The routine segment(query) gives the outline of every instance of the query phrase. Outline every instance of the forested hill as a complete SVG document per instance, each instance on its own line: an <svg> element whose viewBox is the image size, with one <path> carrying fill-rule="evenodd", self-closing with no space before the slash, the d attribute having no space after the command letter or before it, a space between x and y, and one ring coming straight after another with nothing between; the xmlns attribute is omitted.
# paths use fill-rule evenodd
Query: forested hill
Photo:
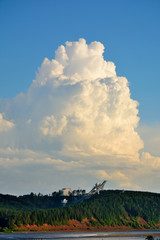
<svg viewBox="0 0 160 240"><path fill-rule="evenodd" d="M69 224L69 221L73 219L83 223L84 219L87 219L87 224L101 229L101 226L128 226L135 229L143 228L152 229L160 228L160 194L144 192L125 191L113 190L109 190L107 191L101 191L99 195L95 195L90 199L78 204L64 207L60 206L60 204L62 197L54 195L50 196L46 195L44 196L40 194L36 195L32 193L28 195L18 197L9 195L0 195L0 223L1 231L6 231L6 229L15 229L23 225L33 225L41 226L44 224L48 224L53 226ZM73 197L68 197L70 203Z"/></svg>

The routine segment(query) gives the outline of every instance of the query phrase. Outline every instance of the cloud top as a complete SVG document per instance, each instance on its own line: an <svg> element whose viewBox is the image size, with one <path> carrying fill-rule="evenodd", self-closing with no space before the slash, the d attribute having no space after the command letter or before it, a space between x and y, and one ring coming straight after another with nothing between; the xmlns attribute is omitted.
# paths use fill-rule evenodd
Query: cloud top
<svg viewBox="0 0 160 240"><path fill-rule="evenodd" d="M79 39L79 42L66 42L66 46L61 45L55 52L55 59L51 60L51 61L46 58L43 62L41 67L38 72L36 81L33 83L40 85L45 85L47 81L52 81L55 85L66 84L74 84L81 81L94 81L97 79L101 79L103 78L116 76L115 67L114 62L106 62L103 57L104 47L100 42L93 42L88 45L85 39Z"/></svg>

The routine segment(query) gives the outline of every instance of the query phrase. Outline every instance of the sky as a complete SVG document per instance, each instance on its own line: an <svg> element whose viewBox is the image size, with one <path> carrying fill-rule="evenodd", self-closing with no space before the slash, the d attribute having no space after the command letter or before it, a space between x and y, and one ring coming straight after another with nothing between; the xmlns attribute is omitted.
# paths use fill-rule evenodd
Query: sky
<svg viewBox="0 0 160 240"><path fill-rule="evenodd" d="M159 186L160 178L160 113L159 109L160 97L160 79L159 75L160 55L160 0L154 0L86 0L31 0L0 0L0 27L1 31L0 44L0 160L0 193L23 194L32 192L51 193L65 187L89 189L98 181L108 180L105 189L128 189L142 191L160 192Z"/></svg>

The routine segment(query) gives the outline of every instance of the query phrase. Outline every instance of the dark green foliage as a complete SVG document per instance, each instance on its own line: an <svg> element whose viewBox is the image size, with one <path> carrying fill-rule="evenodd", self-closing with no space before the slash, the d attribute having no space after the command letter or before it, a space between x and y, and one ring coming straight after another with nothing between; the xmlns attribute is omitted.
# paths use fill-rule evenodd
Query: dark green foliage
<svg viewBox="0 0 160 240"><path fill-rule="evenodd" d="M109 190L107 191L101 191L100 195L96 195L90 199L76 205L70 205L67 207L60 207L60 204L62 197L56 195L55 193L50 196L40 194L36 195L32 193L28 195L17 197L9 195L4 195L0 194L0 230L3 231L14 230L16 226L31 224L35 224L39 226L43 225L45 223L52 225L67 225L69 220L75 219L81 222L86 218L89 220L88 227L93 226L98 227L102 225L114 226L121 225L131 226L132 228L136 229L142 226L146 228L154 228L160 221L160 194L141 192L126 191L124 192L116 190L116 191ZM142 218L147 222L144 225L138 221L138 217ZM68 201L71 202L71 197L68 197Z"/></svg>

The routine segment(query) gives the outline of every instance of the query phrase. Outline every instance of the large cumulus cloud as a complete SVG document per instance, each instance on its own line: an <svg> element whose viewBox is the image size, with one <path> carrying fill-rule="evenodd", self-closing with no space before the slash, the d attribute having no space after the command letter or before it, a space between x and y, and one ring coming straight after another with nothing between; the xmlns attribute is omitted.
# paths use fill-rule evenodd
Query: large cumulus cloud
<svg viewBox="0 0 160 240"><path fill-rule="evenodd" d="M44 157L36 164L47 164L52 165L53 169L57 171L73 170L78 173L81 169L86 174L97 176L107 176L111 179L121 179L124 184L130 186L129 179L123 172L128 163L132 168L135 163L140 164L139 155L139 150L143 148L143 142L136 130L139 120L137 107L139 103L131 98L127 78L116 76L115 66L113 62L107 61L103 59L104 46L99 42L93 42L88 45L84 39L80 39L76 42L66 42L66 46L60 46L55 53L55 59L50 60L45 58L36 75L36 78L26 93L21 93L11 100L1 100L0 107L0 112L5 113L6 121L0 114L0 120L3 124L7 132L5 144L0 134L0 142L1 152L4 152L1 162L5 162L5 153L7 158L11 159L10 152L18 151L18 154L14 153L16 161L23 163L23 159L28 159L29 164L36 163L39 154ZM123 161L124 167L122 171L118 169ZM110 172L105 171L104 167L107 169L110 165ZM111 169L111 162L115 170Z"/></svg>

